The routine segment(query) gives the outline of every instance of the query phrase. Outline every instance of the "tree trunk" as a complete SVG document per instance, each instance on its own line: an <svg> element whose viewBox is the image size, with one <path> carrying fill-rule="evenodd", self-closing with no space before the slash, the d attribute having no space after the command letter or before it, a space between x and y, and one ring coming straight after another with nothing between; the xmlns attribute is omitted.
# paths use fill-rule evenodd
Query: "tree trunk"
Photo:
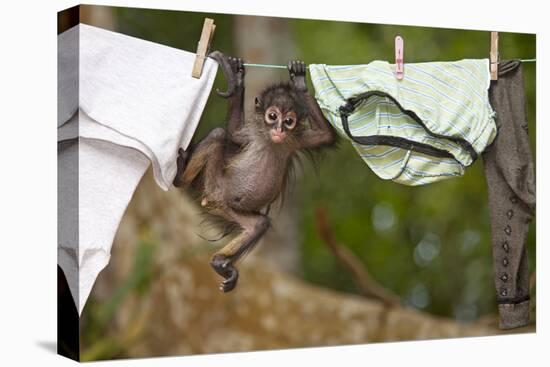
<svg viewBox="0 0 550 367"><path fill-rule="evenodd" d="M80 5L80 18L81 22L86 24L91 25L102 28L111 30L115 30L116 25L115 18L113 12L113 7L104 6L88 5Z"/></svg>

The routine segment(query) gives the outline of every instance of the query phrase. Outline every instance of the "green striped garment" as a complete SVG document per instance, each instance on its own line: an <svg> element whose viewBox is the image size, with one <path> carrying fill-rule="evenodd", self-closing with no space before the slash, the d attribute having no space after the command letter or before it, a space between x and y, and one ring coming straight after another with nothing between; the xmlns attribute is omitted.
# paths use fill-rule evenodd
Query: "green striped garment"
<svg viewBox="0 0 550 367"><path fill-rule="evenodd" d="M309 65L311 79L315 89L315 96L326 117L339 133L349 139L362 158L379 177L407 185L423 185L444 179L463 175L465 167L470 165L495 138L497 130L488 96L490 83L489 64L487 59L479 60L464 60L453 62L434 62L405 64L405 74L402 80L395 79L395 66L384 61L375 61L365 65L331 66L320 64ZM342 117L342 106L351 107Z"/></svg>

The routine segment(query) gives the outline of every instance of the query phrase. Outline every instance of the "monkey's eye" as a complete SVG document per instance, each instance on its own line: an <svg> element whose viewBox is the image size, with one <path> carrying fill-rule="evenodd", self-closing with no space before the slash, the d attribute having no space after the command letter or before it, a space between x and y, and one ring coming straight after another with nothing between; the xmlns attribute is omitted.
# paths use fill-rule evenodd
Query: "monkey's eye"
<svg viewBox="0 0 550 367"><path fill-rule="evenodd" d="M273 112L272 112L268 114L268 118L273 121L275 121L277 118L277 114Z"/></svg>
<svg viewBox="0 0 550 367"><path fill-rule="evenodd" d="M290 129L291 129L295 126L295 122L293 118L286 118L284 121L285 126Z"/></svg>

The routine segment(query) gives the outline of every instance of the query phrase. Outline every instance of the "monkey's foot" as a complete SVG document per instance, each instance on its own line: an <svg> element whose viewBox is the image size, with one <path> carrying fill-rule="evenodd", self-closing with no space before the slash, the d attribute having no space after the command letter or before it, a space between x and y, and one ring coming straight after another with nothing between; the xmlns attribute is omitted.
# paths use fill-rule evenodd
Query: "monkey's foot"
<svg viewBox="0 0 550 367"><path fill-rule="evenodd" d="M174 186L179 187L183 186L182 175L183 177L183 172L185 169L190 155L188 151L185 151L181 148L178 149L177 167L177 171L173 183Z"/></svg>
<svg viewBox="0 0 550 367"><path fill-rule="evenodd" d="M213 269L220 275L226 279L220 284L219 289L225 293L230 291L234 289L237 283L239 274L237 269L233 265L230 258L226 257L223 255L218 254L213 257L210 263Z"/></svg>

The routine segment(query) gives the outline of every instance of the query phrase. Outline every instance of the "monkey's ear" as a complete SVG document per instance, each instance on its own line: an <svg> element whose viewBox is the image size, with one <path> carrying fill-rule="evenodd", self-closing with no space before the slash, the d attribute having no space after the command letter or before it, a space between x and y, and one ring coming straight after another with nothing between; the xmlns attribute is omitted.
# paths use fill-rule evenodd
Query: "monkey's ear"
<svg viewBox="0 0 550 367"><path fill-rule="evenodd" d="M261 100L260 97L255 97L255 106L256 110L261 110L263 109L263 105Z"/></svg>

